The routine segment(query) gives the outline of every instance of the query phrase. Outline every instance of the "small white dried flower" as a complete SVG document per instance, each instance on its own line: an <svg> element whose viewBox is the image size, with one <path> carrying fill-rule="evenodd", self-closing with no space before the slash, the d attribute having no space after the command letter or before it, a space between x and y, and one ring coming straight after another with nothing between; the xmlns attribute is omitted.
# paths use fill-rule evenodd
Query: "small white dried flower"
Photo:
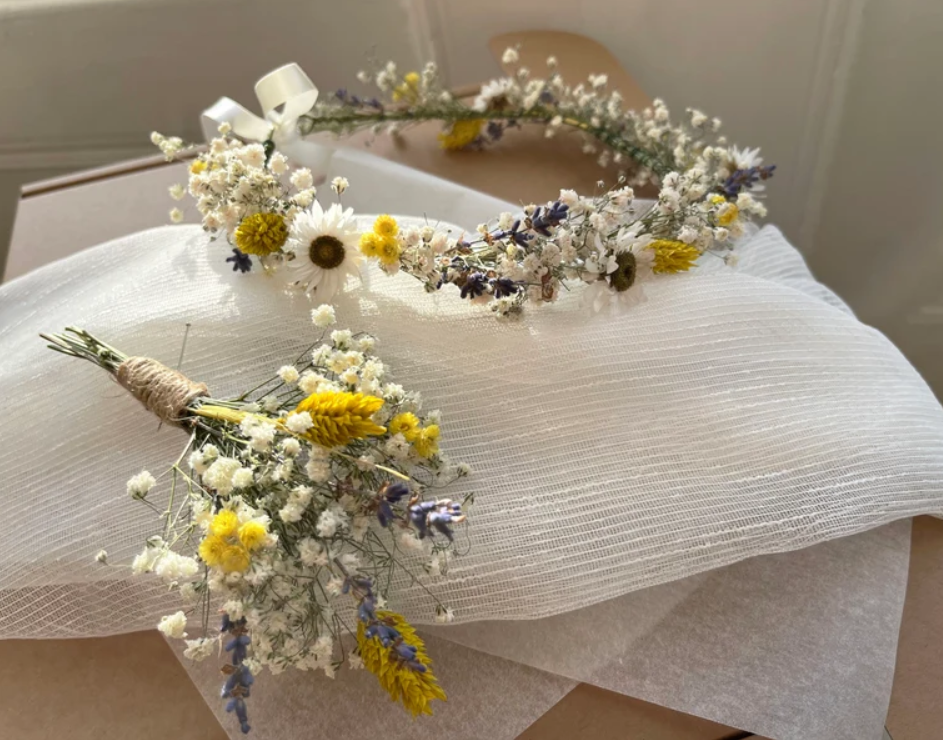
<svg viewBox="0 0 943 740"><path fill-rule="evenodd" d="M165 616L159 621L158 630L168 637L179 639L186 636L185 630L187 622L187 618L183 611L179 611L171 615Z"/></svg>
<svg viewBox="0 0 943 740"><path fill-rule="evenodd" d="M349 181L344 177L339 176L332 179L331 186L332 190L339 195L344 193L349 187Z"/></svg>
<svg viewBox="0 0 943 740"><path fill-rule="evenodd" d="M435 622L441 624L454 622L454 613L452 609L438 604L435 609Z"/></svg>
<svg viewBox="0 0 943 740"><path fill-rule="evenodd" d="M292 173L290 180L292 186L299 190L306 190L312 188L313 184L313 176L311 170L307 168L299 168Z"/></svg>
<svg viewBox="0 0 943 740"><path fill-rule="evenodd" d="M294 366L287 365L281 367L278 371L278 375L283 382L289 385L296 384L300 377L299 372Z"/></svg>
<svg viewBox="0 0 943 740"><path fill-rule="evenodd" d="M128 480L126 485L128 494L133 498L142 500L156 483L156 480L152 474L147 471L143 471Z"/></svg>
<svg viewBox="0 0 943 740"><path fill-rule="evenodd" d="M336 322L334 307L328 304L323 304L311 311L311 315L312 321L316 327L323 328L332 325Z"/></svg>
<svg viewBox="0 0 943 740"><path fill-rule="evenodd" d="M304 411L302 412L292 412L287 418L285 425L290 431L296 434L303 434L313 427L314 423L309 412Z"/></svg>

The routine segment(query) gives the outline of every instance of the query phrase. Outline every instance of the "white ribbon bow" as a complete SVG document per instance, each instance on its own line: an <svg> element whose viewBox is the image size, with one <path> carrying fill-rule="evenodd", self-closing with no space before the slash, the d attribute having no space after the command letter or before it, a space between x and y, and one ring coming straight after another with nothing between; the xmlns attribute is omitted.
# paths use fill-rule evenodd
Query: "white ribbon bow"
<svg viewBox="0 0 943 740"><path fill-rule="evenodd" d="M262 142L271 139L279 150L296 163L309 167L317 179L323 179L333 152L331 148L300 139L297 129L298 118L313 108L318 98L318 89L298 64L289 63L263 76L255 85L255 91L265 118L257 115L230 98L224 97L203 112L201 119L204 136L208 141L217 136L220 123L229 123L233 133L243 139Z"/></svg>

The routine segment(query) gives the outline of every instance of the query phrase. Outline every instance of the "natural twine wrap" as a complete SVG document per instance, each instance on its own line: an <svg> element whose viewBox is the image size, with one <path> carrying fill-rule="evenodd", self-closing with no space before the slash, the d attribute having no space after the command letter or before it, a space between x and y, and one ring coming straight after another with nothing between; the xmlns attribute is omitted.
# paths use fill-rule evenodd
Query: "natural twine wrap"
<svg viewBox="0 0 943 740"><path fill-rule="evenodd" d="M181 421L191 403L198 398L210 395L208 388L204 383L195 383L179 372L168 367L153 359L145 357L130 357L120 364L115 373L118 383L126 389L150 411L163 421L172 425L182 426Z"/></svg>

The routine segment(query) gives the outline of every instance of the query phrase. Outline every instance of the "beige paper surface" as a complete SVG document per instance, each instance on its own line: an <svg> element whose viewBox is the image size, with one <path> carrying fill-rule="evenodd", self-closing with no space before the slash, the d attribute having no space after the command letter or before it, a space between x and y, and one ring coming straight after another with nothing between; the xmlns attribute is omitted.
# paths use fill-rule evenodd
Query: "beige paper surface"
<svg viewBox="0 0 943 740"><path fill-rule="evenodd" d="M637 592L566 615L524 622L477 623L424 629L438 674L451 699L432 717L413 723L399 707L393 707L368 673L342 670L333 681L322 675L292 673L259 676L248 704L255 737L291 740L346 732L352 737L382 736L387 740L438 738L511 740L581 681L779 740L827 737L831 740L880 740L890 694L909 557L910 521L900 521L872 531L786 554L754 558L726 568ZM236 738L239 726L225 714L217 692L221 681L216 662L196 664L180 659L226 730Z"/></svg>

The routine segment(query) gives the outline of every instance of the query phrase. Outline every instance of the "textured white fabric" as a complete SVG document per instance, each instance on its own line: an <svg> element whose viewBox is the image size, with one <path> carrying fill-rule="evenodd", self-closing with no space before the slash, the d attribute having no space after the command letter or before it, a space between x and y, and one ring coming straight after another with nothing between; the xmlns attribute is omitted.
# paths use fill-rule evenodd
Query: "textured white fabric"
<svg viewBox="0 0 943 740"><path fill-rule="evenodd" d="M369 289L354 289L340 299L339 325L377 334L382 355L401 382L424 393L428 407L443 409L443 448L476 471L453 492L476 491L476 502L448 577L433 584L461 620L529 618L552 615L765 553L792 550L920 513L943 511L943 411L922 380L884 336L857 322L838 299L813 281L798 255L774 228L765 228L742 246L738 271L707 263L697 274L666 277L646 286L648 301L614 318L587 318L575 293L554 306L532 310L521 324L504 324L450 295L427 296L411 278L369 274ZM59 262L0 288L0 386L5 410L0 420L0 494L6 518L0 545L0 637L103 634L152 627L174 602L153 583L131 581L128 570L99 568L91 558L103 546L115 562L127 562L156 527L153 514L125 495L125 480L144 467L156 473L174 459L184 441L179 430L163 428L97 368L48 352L36 334L81 325L125 351L175 363L186 323L192 323L183 370L224 396L266 376L313 339L306 300L284 296L275 277L233 274L196 227L167 227L130 236ZM422 589L401 582L394 605L419 623L431 621L433 607Z"/></svg>

